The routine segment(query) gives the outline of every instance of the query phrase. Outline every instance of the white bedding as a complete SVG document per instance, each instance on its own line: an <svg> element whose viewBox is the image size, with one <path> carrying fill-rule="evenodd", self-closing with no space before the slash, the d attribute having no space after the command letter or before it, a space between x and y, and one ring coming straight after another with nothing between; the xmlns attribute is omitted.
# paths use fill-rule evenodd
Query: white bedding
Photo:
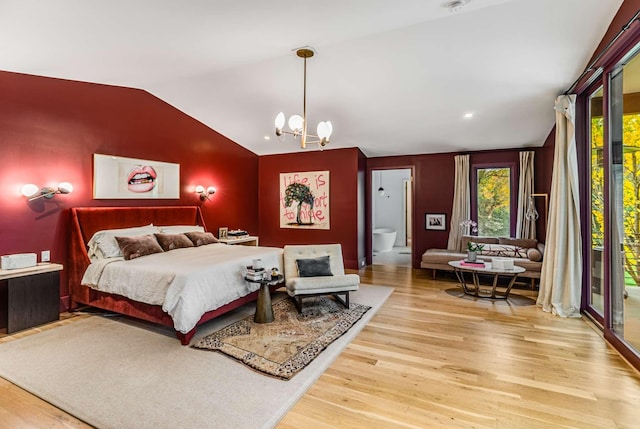
<svg viewBox="0 0 640 429"><path fill-rule="evenodd" d="M175 329L183 334L193 329L204 313L218 308L259 288L259 284L246 282L243 277L247 266L251 265L253 259L261 259L265 268L277 267L282 273L282 248L229 245L218 243L199 247L178 249L137 258L126 261L122 258L112 258L95 261L90 264L83 276L82 284L104 292L121 295L137 301L155 305L162 305L163 310L173 317Z"/></svg>

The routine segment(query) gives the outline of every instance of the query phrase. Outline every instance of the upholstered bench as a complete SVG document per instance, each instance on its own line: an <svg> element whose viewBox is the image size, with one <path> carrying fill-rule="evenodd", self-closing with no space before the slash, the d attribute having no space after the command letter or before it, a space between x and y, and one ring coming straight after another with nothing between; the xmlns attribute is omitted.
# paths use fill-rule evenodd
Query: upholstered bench
<svg viewBox="0 0 640 429"><path fill-rule="evenodd" d="M345 274L342 252L340 244L327 244L325 245L286 245L283 251L285 283L287 292L294 300L299 312L302 312L302 298L321 295L332 295L347 308L349 307L349 292L359 290L360 276L356 274ZM345 295L345 300L340 299L338 295Z"/></svg>

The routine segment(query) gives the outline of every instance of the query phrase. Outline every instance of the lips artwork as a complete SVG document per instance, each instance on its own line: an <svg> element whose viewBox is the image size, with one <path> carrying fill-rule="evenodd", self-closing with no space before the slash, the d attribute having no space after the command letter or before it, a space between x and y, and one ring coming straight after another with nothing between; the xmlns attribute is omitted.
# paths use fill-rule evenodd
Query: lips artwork
<svg viewBox="0 0 640 429"><path fill-rule="evenodd" d="M146 165L146 166L138 165L129 172L127 179L127 186L129 191L139 193L144 193L153 190L156 185L157 174L153 167Z"/></svg>

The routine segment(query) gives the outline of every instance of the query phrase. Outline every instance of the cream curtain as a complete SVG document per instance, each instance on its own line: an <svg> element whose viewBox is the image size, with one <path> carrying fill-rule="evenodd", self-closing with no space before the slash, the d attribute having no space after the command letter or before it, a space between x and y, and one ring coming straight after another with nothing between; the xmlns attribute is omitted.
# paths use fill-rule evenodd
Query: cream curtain
<svg viewBox="0 0 640 429"><path fill-rule="evenodd" d="M534 188L534 157L535 153L532 151L524 151L519 153L520 165L520 169L518 195L517 218L516 231L516 238L536 239L536 227L534 219L527 219L526 214L529 205L529 201Z"/></svg>
<svg viewBox="0 0 640 429"><path fill-rule="evenodd" d="M551 188L545 253L542 266L540 288L537 304L544 310L563 317L580 317L581 284L582 274L581 245L577 156L575 134L575 95L561 95L556 100L556 128L554 162Z"/></svg>
<svg viewBox="0 0 640 429"><path fill-rule="evenodd" d="M465 220L470 219L470 197L469 174L469 155L455 155L455 171L454 194L451 219L450 224L450 229L447 250L462 251L462 230L460 223Z"/></svg>

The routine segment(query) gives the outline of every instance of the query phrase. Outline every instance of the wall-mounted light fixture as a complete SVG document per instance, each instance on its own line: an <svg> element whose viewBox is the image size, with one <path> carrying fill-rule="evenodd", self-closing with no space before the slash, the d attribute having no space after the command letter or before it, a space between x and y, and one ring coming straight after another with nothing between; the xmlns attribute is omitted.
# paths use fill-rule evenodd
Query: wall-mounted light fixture
<svg viewBox="0 0 640 429"><path fill-rule="evenodd" d="M68 194L73 191L73 187L70 183L66 182L62 182L58 184L57 188L47 187L38 188L35 184L27 184L23 185L21 189L21 193L26 197L28 197L28 201L33 201L40 198L45 198L49 199L53 198L57 194Z"/></svg>
<svg viewBox="0 0 640 429"><path fill-rule="evenodd" d="M195 189L195 193L198 194L201 201L209 200L209 196L215 194L216 190L215 187L211 186L205 189L202 185L197 185Z"/></svg>

